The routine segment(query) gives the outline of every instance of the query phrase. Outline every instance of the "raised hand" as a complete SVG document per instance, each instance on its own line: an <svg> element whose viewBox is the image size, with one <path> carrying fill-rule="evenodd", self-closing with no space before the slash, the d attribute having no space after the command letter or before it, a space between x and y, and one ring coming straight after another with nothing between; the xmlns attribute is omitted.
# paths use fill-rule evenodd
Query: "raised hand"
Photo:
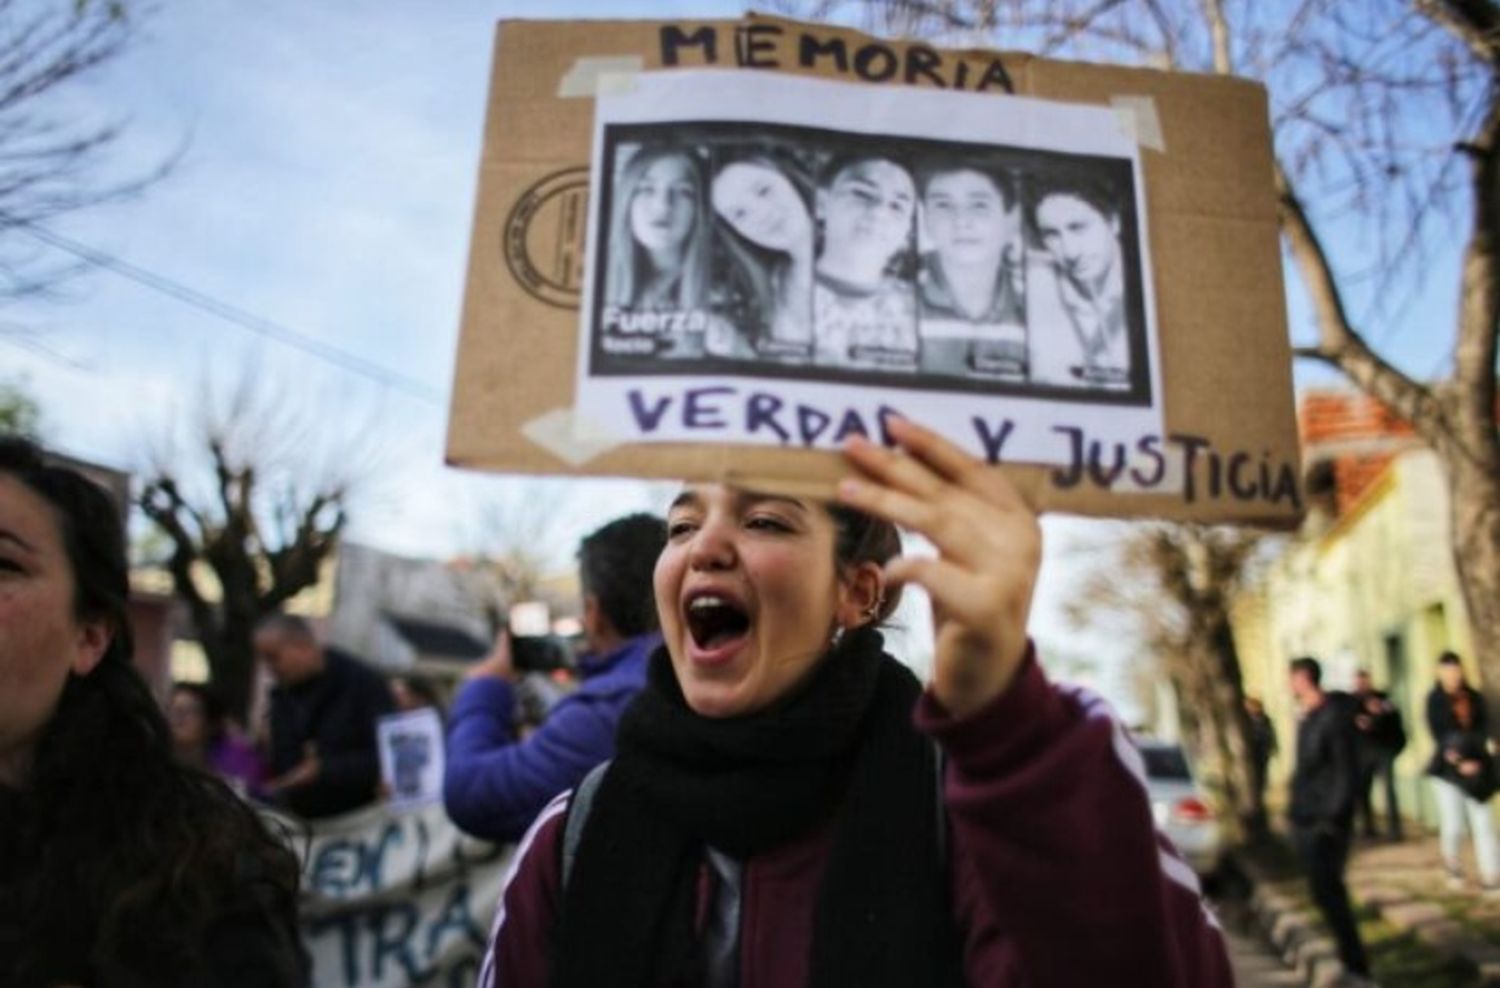
<svg viewBox="0 0 1500 988"><path fill-rule="evenodd" d="M936 639L932 692L952 715L963 718L999 696L1010 684L1026 653L1027 620L1040 562L1041 536L1036 514L1007 479L932 431L898 418L887 426L901 451L888 450L858 436L848 441L843 451L860 476L840 482L838 496L842 503L922 534L940 550L937 558L898 557L886 565L886 578L893 583L914 583L924 588L931 598Z"/></svg>

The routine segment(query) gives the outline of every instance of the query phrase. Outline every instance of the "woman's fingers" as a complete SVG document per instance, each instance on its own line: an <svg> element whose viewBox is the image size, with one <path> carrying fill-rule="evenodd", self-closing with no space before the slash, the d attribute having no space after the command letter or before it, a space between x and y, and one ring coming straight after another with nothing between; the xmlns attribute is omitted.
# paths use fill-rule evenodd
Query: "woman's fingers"
<svg viewBox="0 0 1500 988"><path fill-rule="evenodd" d="M940 702L955 716L964 717L989 703L1010 685L1026 654L1026 622L1030 590L986 574L976 574L944 559L899 557L886 565L886 577L894 583L912 583L925 588L931 598L935 615L936 653L932 686Z"/></svg>
<svg viewBox="0 0 1500 988"><path fill-rule="evenodd" d="M966 625L991 623L996 618L995 595L983 586L984 580L968 569L942 558L899 556L889 561L885 567L886 579L893 584L915 584L925 589L931 598L934 608L942 612L945 618L956 620Z"/></svg>
<svg viewBox="0 0 1500 988"><path fill-rule="evenodd" d="M970 506L954 503L952 499L937 495L925 498L870 480L847 478L839 482L838 495L841 502L851 507L921 534L932 542L944 556L968 564L979 564L991 547L987 546L989 535L986 526L970 516L974 514Z"/></svg>
<svg viewBox="0 0 1500 988"><path fill-rule="evenodd" d="M919 497L930 498L939 495L945 487L945 479L919 460L883 447L861 436L850 437L844 446L846 458L864 474L883 483Z"/></svg>

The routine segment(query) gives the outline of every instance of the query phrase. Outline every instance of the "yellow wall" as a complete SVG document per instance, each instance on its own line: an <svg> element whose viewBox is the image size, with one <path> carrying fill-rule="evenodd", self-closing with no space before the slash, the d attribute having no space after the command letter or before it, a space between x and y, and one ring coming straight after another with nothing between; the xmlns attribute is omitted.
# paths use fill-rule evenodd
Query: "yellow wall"
<svg viewBox="0 0 1500 988"><path fill-rule="evenodd" d="M1294 539L1274 560L1261 580L1237 599L1233 614L1247 691L1262 696L1274 721L1284 754L1272 768L1273 785L1284 781L1291 768L1295 734L1293 713L1286 685L1286 663L1300 655L1313 655L1323 664L1325 684L1333 689L1349 689L1356 667L1369 669L1378 688L1387 689L1402 712L1410 742L1398 762L1404 812L1431 817L1430 797L1419 779L1433 747L1424 722L1425 697L1433 682L1435 657L1449 647L1471 661L1468 626L1448 540L1449 511L1446 487L1437 458L1429 451L1418 449L1401 454L1358 503L1326 531ZM1477 671L1470 665L1470 682L1478 682Z"/></svg>

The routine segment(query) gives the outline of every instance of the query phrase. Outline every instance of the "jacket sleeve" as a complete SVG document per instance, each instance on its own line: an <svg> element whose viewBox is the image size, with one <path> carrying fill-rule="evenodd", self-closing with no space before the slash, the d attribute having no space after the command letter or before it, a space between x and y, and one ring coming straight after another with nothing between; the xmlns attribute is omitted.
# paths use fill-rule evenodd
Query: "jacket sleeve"
<svg viewBox="0 0 1500 988"><path fill-rule="evenodd" d="M1338 708L1325 726L1324 753L1332 769L1330 776L1332 781L1325 793L1329 819L1345 819L1354 812L1357 795L1357 782L1359 775L1356 742L1357 733L1352 718L1345 709Z"/></svg>
<svg viewBox="0 0 1500 988"><path fill-rule="evenodd" d="M502 887L481 968L475 983L477 988L522 988L547 984L550 976L550 952L561 899L561 845L570 792L549 802L518 844Z"/></svg>
<svg viewBox="0 0 1500 988"><path fill-rule="evenodd" d="M1083 691L1063 690L1047 682L1033 655L1028 655L1016 681L993 704L964 719L952 719L929 692L917 705L917 725L940 742L948 755L945 795L953 838L956 911L966 940L966 964L970 983L997 983L1002 972L975 970L974 957L997 954L972 949L987 940L1005 939L1010 960L1031 988L1062 988L1090 984L1227 988L1234 983L1218 923L1203 904L1195 875L1154 826L1141 757L1103 701Z"/></svg>
<svg viewBox="0 0 1500 988"><path fill-rule="evenodd" d="M506 843L519 839L550 799L576 785L589 770L612 755L614 721L607 708L614 698L578 693L561 700L541 726L523 741L516 740L513 724L515 695L510 684L498 679L479 679L464 685L450 713L444 785L444 804L449 815L462 830L485 839Z"/></svg>

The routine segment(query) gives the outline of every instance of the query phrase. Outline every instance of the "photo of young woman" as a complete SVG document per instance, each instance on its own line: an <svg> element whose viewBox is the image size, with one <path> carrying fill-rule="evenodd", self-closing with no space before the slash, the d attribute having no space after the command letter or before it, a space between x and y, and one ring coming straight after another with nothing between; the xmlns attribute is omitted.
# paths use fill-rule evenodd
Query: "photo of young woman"
<svg viewBox="0 0 1500 988"><path fill-rule="evenodd" d="M825 167L817 198L817 213L821 226L821 248L818 255L813 300L815 332L815 363L826 366L915 372L918 354L915 291L910 273L903 270L902 259L911 257L916 209L916 188L906 167L881 155L858 154L834 157Z"/></svg>
<svg viewBox="0 0 1500 988"><path fill-rule="evenodd" d="M811 293L813 272L814 232L807 181L791 157L759 149L727 153L716 165L709 196L717 219L722 268L715 272L716 312L724 318L714 320L709 331L707 352L716 356L751 358L764 357L792 362L805 362L812 351Z"/></svg>
<svg viewBox="0 0 1500 988"><path fill-rule="evenodd" d="M691 150L666 143L624 148L629 156L618 178L608 240L610 246L603 344L607 351L673 357L702 355L706 322L708 217L702 164Z"/></svg>
<svg viewBox="0 0 1500 988"><path fill-rule="evenodd" d="M918 284L919 325L922 371L947 375L976 375L1024 381L1027 369L1024 293L1025 289L1024 248L1015 182L1008 172L996 167L981 167L962 157L946 156L929 160L919 171L922 225L931 248L923 254Z"/></svg>

